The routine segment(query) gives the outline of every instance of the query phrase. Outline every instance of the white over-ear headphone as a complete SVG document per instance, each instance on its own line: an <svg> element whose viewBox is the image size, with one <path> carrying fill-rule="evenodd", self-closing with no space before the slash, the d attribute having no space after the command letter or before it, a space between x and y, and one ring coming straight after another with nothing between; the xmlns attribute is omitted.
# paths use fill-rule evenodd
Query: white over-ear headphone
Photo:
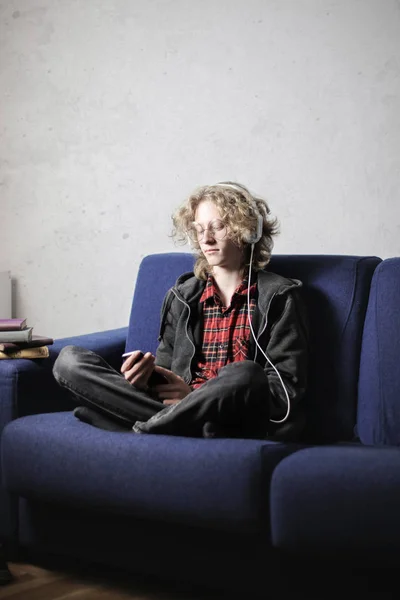
<svg viewBox="0 0 400 600"><path fill-rule="evenodd" d="M261 239L263 231L263 217L257 207L255 201L249 199L247 194L246 199L249 203L257 219L257 223L255 231L250 231L242 236L243 241L249 244L255 244ZM220 183L215 184L216 186L232 188L242 193L243 194L246 190L239 185L231 183Z"/></svg>

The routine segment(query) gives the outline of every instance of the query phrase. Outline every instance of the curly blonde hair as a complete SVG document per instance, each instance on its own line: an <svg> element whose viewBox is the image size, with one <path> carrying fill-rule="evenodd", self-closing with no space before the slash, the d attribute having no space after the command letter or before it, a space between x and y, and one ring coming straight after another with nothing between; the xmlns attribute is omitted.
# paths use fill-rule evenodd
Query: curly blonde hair
<svg viewBox="0 0 400 600"><path fill-rule="evenodd" d="M250 254L250 245L242 239L257 228L257 216L253 207L256 206L263 219L262 237L254 246L252 269L256 271L262 269L269 263L273 246L273 236L278 233L278 222L276 218L270 216L270 210L266 201L251 194L249 190L243 185L235 182L228 181L208 186L203 186L194 191L180 208L176 211L172 217L174 228L172 234L177 243L187 244L198 205L204 201L212 201L220 211L222 221L227 225L229 239L244 250L244 270L249 266ZM200 248L199 243L194 239L190 239L197 258L194 268L195 277L205 280L211 271L207 261Z"/></svg>

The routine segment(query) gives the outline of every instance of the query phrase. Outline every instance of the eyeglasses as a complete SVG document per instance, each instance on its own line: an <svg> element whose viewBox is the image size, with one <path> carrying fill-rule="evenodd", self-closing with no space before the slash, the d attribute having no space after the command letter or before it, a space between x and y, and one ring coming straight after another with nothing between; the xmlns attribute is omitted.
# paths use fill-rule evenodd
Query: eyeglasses
<svg viewBox="0 0 400 600"><path fill-rule="evenodd" d="M193 222L191 227L188 232L190 238L195 241L200 241L204 238L205 231L208 231L213 238L217 240L221 240L225 238L227 234L227 228L223 221L219 219L215 219L209 223L208 228L203 228L198 222Z"/></svg>

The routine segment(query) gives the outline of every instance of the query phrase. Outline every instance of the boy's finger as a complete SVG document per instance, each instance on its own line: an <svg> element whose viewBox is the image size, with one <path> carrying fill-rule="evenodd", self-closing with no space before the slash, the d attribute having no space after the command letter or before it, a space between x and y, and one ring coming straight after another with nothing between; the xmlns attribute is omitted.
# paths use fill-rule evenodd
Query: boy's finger
<svg viewBox="0 0 400 600"><path fill-rule="evenodd" d="M170 392L159 392L161 393L156 392L160 399L172 399L176 398L176 392L174 391Z"/></svg>
<svg viewBox="0 0 400 600"><path fill-rule="evenodd" d="M145 373L150 374L154 367L154 359L151 355L148 357L144 357L140 362L136 364L128 371L124 373L126 379L128 379L131 383L134 378L135 379Z"/></svg>
<svg viewBox="0 0 400 600"><path fill-rule="evenodd" d="M169 370L157 365L155 365L154 370L159 373L165 376L169 382L176 382L176 381L178 377L176 374Z"/></svg>
<svg viewBox="0 0 400 600"><path fill-rule="evenodd" d="M125 359L121 367L121 372L126 372L126 371L131 369L133 365L140 362L141 358L145 357L144 356L143 353L139 350L137 350Z"/></svg>
<svg viewBox="0 0 400 600"><path fill-rule="evenodd" d="M166 384L161 384L154 386L153 387L153 388L157 393L164 392L176 391L176 387L174 384L170 383Z"/></svg>

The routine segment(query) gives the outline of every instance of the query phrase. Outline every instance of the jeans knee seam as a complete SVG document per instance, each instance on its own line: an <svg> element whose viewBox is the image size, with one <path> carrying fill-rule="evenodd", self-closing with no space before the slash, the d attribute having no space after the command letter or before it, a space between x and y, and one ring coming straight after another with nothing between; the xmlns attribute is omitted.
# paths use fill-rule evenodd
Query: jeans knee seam
<svg viewBox="0 0 400 600"><path fill-rule="evenodd" d="M133 419L130 417L126 417L124 413L117 407L112 407L112 411L108 406L97 399L95 402L92 398L87 392L83 392L73 385L63 377L60 375L58 375L57 381L61 382L67 389L81 398L89 402L96 407L100 407L100 408L105 410L111 414L116 414L129 422L133 422Z"/></svg>

